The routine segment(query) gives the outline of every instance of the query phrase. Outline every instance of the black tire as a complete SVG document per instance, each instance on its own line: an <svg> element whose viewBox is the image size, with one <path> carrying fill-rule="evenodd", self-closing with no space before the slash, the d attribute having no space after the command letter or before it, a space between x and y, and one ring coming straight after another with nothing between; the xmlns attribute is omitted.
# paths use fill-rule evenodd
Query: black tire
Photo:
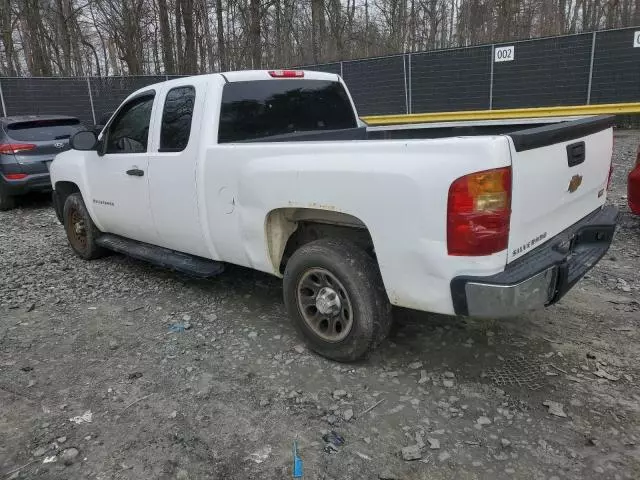
<svg viewBox="0 0 640 480"><path fill-rule="evenodd" d="M54 210L55 213L58 220L61 225L64 225L63 213L63 209L64 205L59 205L59 197L55 191L53 191L52 194L52 203Z"/></svg>
<svg viewBox="0 0 640 480"><path fill-rule="evenodd" d="M80 193L75 193L68 196L64 204L63 213L64 226L70 246L79 257L88 260L99 258L105 255L106 251L95 243L100 233L90 217Z"/></svg>
<svg viewBox="0 0 640 480"><path fill-rule="evenodd" d="M310 349L327 358L341 362L353 362L367 357L388 335L392 322L391 308L378 267L374 259L354 243L340 239L321 239L304 245L294 252L287 264L284 276L284 300L289 315L298 331L302 336ZM321 337L314 329L305 319L305 314L301 311L303 299L309 299L314 296L310 294L303 295L305 279L316 271L326 271L337 281L339 290L346 295L345 303L336 308L342 309L347 301L350 309L350 329L344 338L336 341L329 341ZM321 317L326 314L316 312Z"/></svg>
<svg viewBox="0 0 640 480"><path fill-rule="evenodd" d="M2 187L0 187L0 211L7 211L12 209L15 208L15 198L2 191Z"/></svg>

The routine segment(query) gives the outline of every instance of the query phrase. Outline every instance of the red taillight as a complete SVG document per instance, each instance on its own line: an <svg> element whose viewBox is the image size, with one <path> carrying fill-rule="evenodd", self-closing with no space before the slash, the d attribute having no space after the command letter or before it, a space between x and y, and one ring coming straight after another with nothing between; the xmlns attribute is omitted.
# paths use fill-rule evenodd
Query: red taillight
<svg viewBox="0 0 640 480"><path fill-rule="evenodd" d="M459 178L452 183L449 190L447 216L447 245L449 255L462 256L478 256L489 255L506 249L508 244L509 229L511 209L511 186L512 182L511 167L500 168L478 172Z"/></svg>
<svg viewBox="0 0 640 480"><path fill-rule="evenodd" d="M14 154L22 151L26 151L31 150L36 148L36 145L32 144L10 143L12 144L0 144L0 154Z"/></svg>
<svg viewBox="0 0 640 480"><path fill-rule="evenodd" d="M6 179L11 180L19 180L23 179L27 177L27 174L21 173L15 173L11 174L6 174L5 177Z"/></svg>
<svg viewBox="0 0 640 480"><path fill-rule="evenodd" d="M272 70L268 72L271 77L276 78L300 78L304 77L304 71L300 70Z"/></svg>

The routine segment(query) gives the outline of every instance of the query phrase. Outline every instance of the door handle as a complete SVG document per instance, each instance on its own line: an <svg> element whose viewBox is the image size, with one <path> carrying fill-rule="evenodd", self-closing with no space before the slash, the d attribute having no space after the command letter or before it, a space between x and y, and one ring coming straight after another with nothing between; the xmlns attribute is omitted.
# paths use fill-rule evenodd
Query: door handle
<svg viewBox="0 0 640 480"><path fill-rule="evenodd" d="M140 176L138 177L144 176L144 171L135 167L126 171L127 175L136 176Z"/></svg>

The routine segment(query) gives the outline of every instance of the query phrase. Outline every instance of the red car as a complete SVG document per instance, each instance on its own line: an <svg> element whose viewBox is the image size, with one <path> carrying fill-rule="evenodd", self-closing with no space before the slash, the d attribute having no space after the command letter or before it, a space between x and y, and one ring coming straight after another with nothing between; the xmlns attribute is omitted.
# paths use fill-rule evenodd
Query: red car
<svg viewBox="0 0 640 480"><path fill-rule="evenodd" d="M628 203L630 208L633 213L640 215L640 148L639 146L636 162L634 169L630 173L628 179Z"/></svg>

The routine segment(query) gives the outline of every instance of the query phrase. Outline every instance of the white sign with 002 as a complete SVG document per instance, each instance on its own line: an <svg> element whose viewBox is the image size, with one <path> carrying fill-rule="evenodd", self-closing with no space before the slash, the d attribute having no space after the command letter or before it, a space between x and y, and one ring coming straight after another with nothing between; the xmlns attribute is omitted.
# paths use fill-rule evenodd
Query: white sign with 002
<svg viewBox="0 0 640 480"><path fill-rule="evenodd" d="M494 62L500 62L513 61L515 57L515 53L514 47L513 45L509 46L495 47Z"/></svg>

